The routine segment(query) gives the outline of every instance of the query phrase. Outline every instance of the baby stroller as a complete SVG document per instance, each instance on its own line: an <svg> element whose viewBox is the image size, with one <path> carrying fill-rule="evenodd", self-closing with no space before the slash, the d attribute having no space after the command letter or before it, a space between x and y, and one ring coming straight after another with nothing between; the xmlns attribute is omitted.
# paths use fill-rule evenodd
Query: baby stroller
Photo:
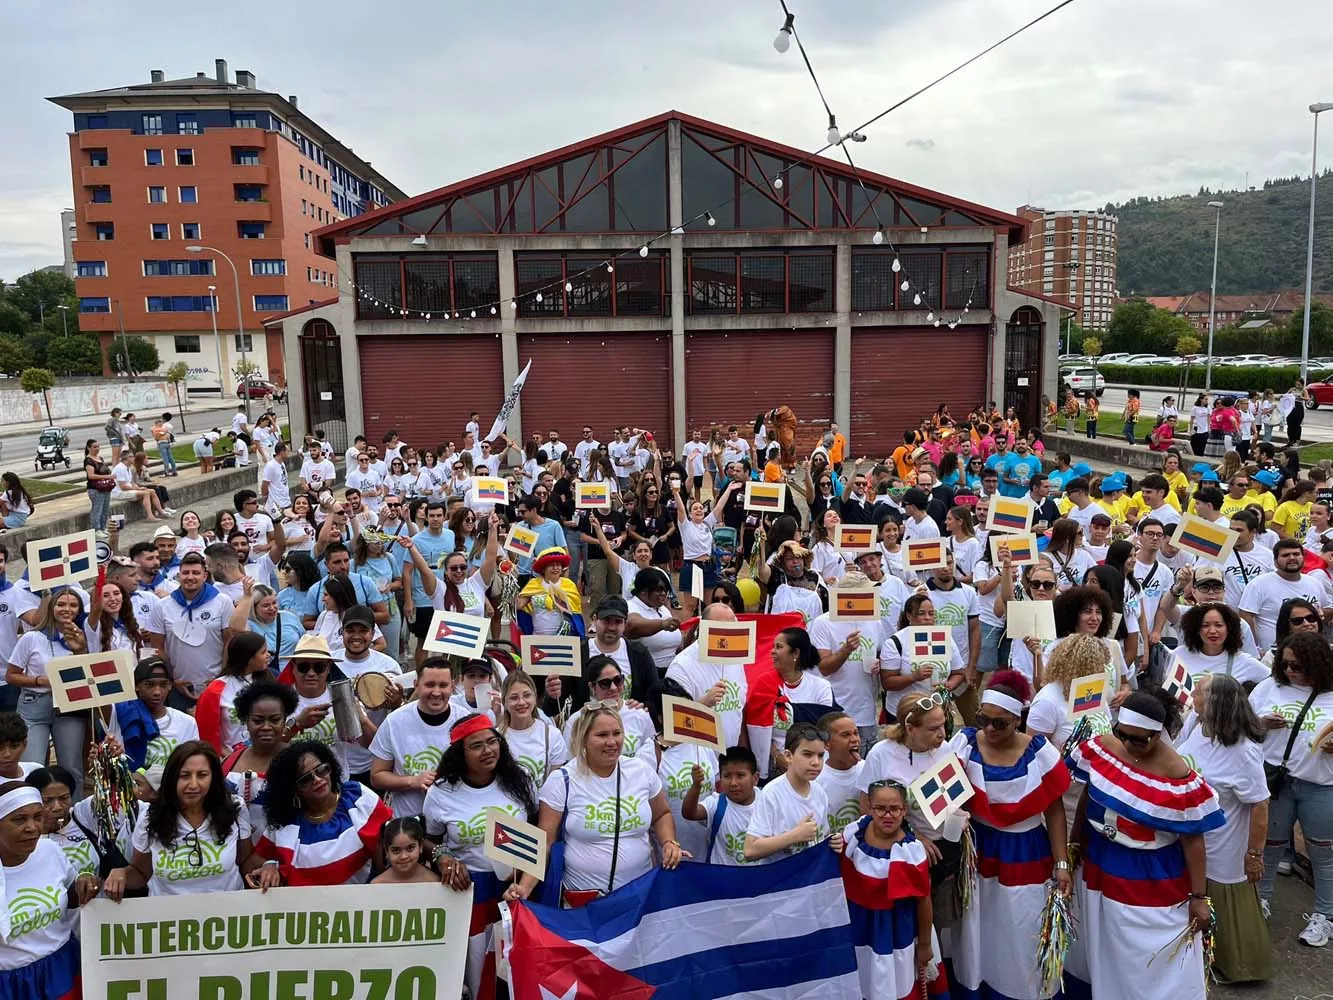
<svg viewBox="0 0 1333 1000"><path fill-rule="evenodd" d="M738 535L736 529L728 527L718 527L713 530L714 556L715 566L719 577L732 582L736 579L740 561L737 557Z"/></svg>
<svg viewBox="0 0 1333 1000"><path fill-rule="evenodd" d="M64 452L64 448L69 446L70 440L67 432L62 427L50 426L41 430L38 438L34 460L34 469L52 469L62 461L67 469L71 467L71 460Z"/></svg>

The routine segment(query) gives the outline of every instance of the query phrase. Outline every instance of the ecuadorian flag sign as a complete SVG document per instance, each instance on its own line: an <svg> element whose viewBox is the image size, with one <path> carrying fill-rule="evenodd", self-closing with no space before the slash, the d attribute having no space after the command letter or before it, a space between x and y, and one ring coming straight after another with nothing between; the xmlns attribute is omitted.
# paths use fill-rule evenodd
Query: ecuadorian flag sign
<svg viewBox="0 0 1333 1000"><path fill-rule="evenodd" d="M508 504L508 483L504 478L486 477L475 477L473 481L474 499L479 503L488 503L503 506Z"/></svg>
<svg viewBox="0 0 1333 1000"><path fill-rule="evenodd" d="M1237 534L1229 528L1209 521L1192 514L1184 514L1178 525L1172 539L1172 546L1191 552L1208 561L1219 563L1225 562L1230 556L1237 539Z"/></svg>

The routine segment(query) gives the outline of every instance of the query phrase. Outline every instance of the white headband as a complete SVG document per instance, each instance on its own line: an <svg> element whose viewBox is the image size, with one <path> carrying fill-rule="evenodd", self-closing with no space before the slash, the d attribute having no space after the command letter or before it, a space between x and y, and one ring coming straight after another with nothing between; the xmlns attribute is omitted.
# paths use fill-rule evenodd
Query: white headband
<svg viewBox="0 0 1333 1000"><path fill-rule="evenodd" d="M1023 703L1016 698L995 690L989 689L983 692L980 700L982 704L992 705L1001 708L1017 717L1021 717L1024 709Z"/></svg>
<svg viewBox="0 0 1333 1000"><path fill-rule="evenodd" d="M31 805L42 805L41 793L35 788L30 786L13 790L0 796L0 820L19 809Z"/></svg>
<svg viewBox="0 0 1333 1000"><path fill-rule="evenodd" d="M1132 726L1153 732L1161 732L1164 728L1164 724L1127 708L1121 708L1118 713L1117 724Z"/></svg>

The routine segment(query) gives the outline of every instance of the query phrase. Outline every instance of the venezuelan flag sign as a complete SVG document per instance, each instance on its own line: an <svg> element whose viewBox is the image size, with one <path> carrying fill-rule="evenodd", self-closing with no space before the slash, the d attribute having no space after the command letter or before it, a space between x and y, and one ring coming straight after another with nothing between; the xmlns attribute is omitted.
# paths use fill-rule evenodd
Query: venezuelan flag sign
<svg viewBox="0 0 1333 1000"><path fill-rule="evenodd" d="M722 727L717 713L702 704L675 696L663 695L662 702L663 734L667 740L692 743L721 752L726 750L722 737Z"/></svg>
<svg viewBox="0 0 1333 1000"><path fill-rule="evenodd" d="M786 483L770 483L750 482L746 484L744 498L744 509L757 512L780 513L786 508Z"/></svg>
<svg viewBox="0 0 1333 1000"><path fill-rule="evenodd" d="M840 621L875 621L879 616L877 589L833 587L830 592L829 601L830 619Z"/></svg>
<svg viewBox="0 0 1333 1000"><path fill-rule="evenodd" d="M996 496L991 498L985 530L992 532L1030 533L1034 509L1032 504L1027 499Z"/></svg>
<svg viewBox="0 0 1333 1000"><path fill-rule="evenodd" d="M910 571L919 571L943 567L947 565L947 552L943 538L909 540L904 545L904 568Z"/></svg>
<svg viewBox="0 0 1333 1000"><path fill-rule="evenodd" d="M754 622L725 622L704 620L699 623L699 661L710 663L749 663L754 659L756 627Z"/></svg>
<svg viewBox="0 0 1333 1000"><path fill-rule="evenodd" d="M508 505L508 481L502 478L490 477L473 477L473 493L475 501L479 503L488 503L503 506Z"/></svg>
<svg viewBox="0 0 1333 1000"><path fill-rule="evenodd" d="M80 579L95 575L98 571L95 535L92 530L27 543L26 554L30 590L35 591L70 584Z"/></svg>
<svg viewBox="0 0 1333 1000"><path fill-rule="evenodd" d="M1207 561L1223 564L1229 559L1237 539L1237 533L1226 527L1188 513L1183 515L1173 535L1171 544L1177 549L1188 551Z"/></svg>

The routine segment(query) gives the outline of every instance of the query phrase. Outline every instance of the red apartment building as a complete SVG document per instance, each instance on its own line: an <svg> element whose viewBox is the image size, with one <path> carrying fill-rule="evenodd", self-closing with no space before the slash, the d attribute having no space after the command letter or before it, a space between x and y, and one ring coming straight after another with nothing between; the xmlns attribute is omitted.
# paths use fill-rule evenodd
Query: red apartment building
<svg viewBox="0 0 1333 1000"><path fill-rule="evenodd" d="M1008 257L1008 283L1014 287L1073 303L1076 307L1076 321L1086 329L1102 330L1108 326L1116 304L1117 217L1094 211L1050 211L1023 205L1015 214L1029 222L1027 240L1010 249Z"/></svg>
<svg viewBox="0 0 1333 1000"><path fill-rule="evenodd" d="M301 111L296 97L259 90L253 73L238 70L230 80L225 60L218 59L213 74L166 81L164 71L152 70L149 82L52 98L52 102L72 112L74 120L69 139L76 228L74 260L82 330L99 332L105 348L119 331L153 340L164 368L179 359L189 364L193 389L218 386L220 372L231 373L243 350L268 378L284 378L281 339L261 337L263 317L338 295L339 274L312 243L311 232L407 197L359 156ZM238 334L236 285L231 268L218 251L230 258L239 276L240 311L246 342ZM232 392L236 380L230 373L221 382ZM212 331L214 317L220 334L215 344Z"/></svg>

